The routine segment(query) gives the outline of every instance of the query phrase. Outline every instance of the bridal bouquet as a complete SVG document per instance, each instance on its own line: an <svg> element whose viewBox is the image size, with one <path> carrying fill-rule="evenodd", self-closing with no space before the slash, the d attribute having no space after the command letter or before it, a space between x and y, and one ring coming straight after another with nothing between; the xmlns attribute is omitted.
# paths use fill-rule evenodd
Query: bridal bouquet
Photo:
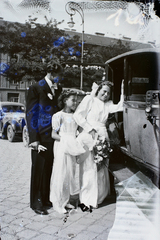
<svg viewBox="0 0 160 240"><path fill-rule="evenodd" d="M98 171L102 168L104 167L108 167L109 165L109 161L111 152L113 151L110 147L108 142L106 140L102 140L98 138L94 147L93 146L94 160L95 164L96 162L97 167L97 171Z"/></svg>

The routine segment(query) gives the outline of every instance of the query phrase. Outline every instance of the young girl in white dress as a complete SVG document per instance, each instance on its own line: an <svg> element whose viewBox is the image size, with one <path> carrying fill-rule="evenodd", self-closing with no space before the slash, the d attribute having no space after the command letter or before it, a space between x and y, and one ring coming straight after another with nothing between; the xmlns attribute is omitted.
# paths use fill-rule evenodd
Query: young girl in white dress
<svg viewBox="0 0 160 240"><path fill-rule="evenodd" d="M53 208L59 213L66 213L66 207L70 208L74 207L69 204L70 195L79 194L79 185L76 180L75 175L77 162L76 164L76 156L85 152L85 150L80 143L76 140L76 134L78 125L73 118L73 112L75 111L77 98L76 93L72 91L64 91L59 98L59 105L61 105L62 110L53 115L52 120L52 138L55 139L54 146L54 162L52 175L51 182L51 194L50 198L53 204Z"/></svg>

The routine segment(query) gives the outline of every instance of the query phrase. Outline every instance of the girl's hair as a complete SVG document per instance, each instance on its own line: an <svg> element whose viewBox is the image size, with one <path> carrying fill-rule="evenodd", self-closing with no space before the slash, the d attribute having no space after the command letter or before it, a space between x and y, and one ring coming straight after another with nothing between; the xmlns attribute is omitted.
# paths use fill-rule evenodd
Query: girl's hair
<svg viewBox="0 0 160 240"><path fill-rule="evenodd" d="M65 107L65 101L71 96L76 96L77 94L75 91L71 90L63 90L58 99L58 106L61 110L62 109Z"/></svg>
<svg viewBox="0 0 160 240"><path fill-rule="evenodd" d="M106 85L107 86L111 89L109 90L112 91L113 83L109 81L103 81L103 83L102 81L98 87L97 92L96 90L95 96L97 96L99 91L103 88L102 87Z"/></svg>

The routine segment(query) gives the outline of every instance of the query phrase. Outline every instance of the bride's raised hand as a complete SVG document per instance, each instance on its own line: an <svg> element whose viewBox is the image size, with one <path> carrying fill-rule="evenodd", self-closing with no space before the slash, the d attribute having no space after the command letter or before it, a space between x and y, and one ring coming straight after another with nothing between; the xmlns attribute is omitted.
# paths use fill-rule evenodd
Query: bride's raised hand
<svg viewBox="0 0 160 240"><path fill-rule="evenodd" d="M124 95L124 80L123 78L121 85L121 95Z"/></svg>

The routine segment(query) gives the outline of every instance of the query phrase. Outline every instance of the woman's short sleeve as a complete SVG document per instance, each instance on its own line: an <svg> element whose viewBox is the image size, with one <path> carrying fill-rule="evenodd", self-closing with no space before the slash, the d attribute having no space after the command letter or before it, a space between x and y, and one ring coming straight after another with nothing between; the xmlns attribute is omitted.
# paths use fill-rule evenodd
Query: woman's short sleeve
<svg viewBox="0 0 160 240"><path fill-rule="evenodd" d="M52 116L52 129L53 129L56 131L54 132L58 132L60 128L61 124L61 112L58 112Z"/></svg>

